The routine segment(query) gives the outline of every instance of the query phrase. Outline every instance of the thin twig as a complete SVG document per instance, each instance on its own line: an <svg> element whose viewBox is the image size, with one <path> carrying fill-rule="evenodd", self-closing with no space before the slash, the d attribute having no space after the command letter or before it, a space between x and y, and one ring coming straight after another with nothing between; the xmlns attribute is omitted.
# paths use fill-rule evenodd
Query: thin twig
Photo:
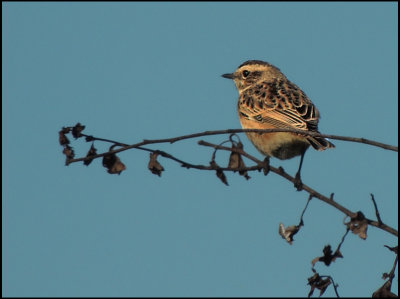
<svg viewBox="0 0 400 299"><path fill-rule="evenodd" d="M376 202L374 198L374 196L371 192L370 196L371 194L371 198L373 202L376 214L376 215L378 222L378 223L382 224L383 223L381 219L380 215Z"/></svg>
<svg viewBox="0 0 400 299"><path fill-rule="evenodd" d="M390 250L394 252L396 255L396 257L393 266L391 270L387 275L386 277L388 277L391 284L395 276L395 270L397 266L398 262L398 246L392 248L386 245L383 246L387 247Z"/></svg>
<svg viewBox="0 0 400 299"><path fill-rule="evenodd" d="M303 226L304 225L303 218L305 212L313 196L310 194L308 198L307 202L301 214L299 226Z"/></svg>
<svg viewBox="0 0 400 299"><path fill-rule="evenodd" d="M393 278L394 279L395 276L394 272L395 274L395 270L398 263L398 254L396 254L396 256L391 272L389 274L391 282L392 282Z"/></svg>
<svg viewBox="0 0 400 299"><path fill-rule="evenodd" d="M345 238L350 230L351 229L347 228L345 233L342 238L341 241L338 246L336 250L336 251L340 251L340 249L342 245L344 242Z"/></svg>

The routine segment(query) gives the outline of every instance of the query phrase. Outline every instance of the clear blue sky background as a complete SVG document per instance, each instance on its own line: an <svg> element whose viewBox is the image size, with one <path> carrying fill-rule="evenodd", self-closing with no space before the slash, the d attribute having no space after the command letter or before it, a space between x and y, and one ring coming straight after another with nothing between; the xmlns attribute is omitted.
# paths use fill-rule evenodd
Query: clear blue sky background
<svg viewBox="0 0 400 299"><path fill-rule="evenodd" d="M321 112L320 130L324 133L367 138L394 145L398 145L398 4L393 2L355 3L16 3L2 2L2 109L2 185L3 296L307 296L307 279L311 274L311 259L321 255L324 245L331 244L335 249L344 232L343 214L316 200L312 200L304 218L305 224L290 247L278 234L278 223L297 224L307 198L306 192L296 192L292 184L273 174L266 176L253 172L249 181L235 174L227 174L230 186L223 185L212 172L185 169L169 160L159 159L166 170L160 178L147 171L148 152L128 151L119 155L128 168L120 175L109 175L98 160L88 167L78 163L65 167L58 135L59 128L80 122L87 126L86 133L127 143L205 131L240 127L236 113L237 92L232 82L220 77L248 59L261 59L276 65L311 98ZM333 192L337 201L354 211L362 210L367 217L376 219L369 193L375 195L384 222L398 228L398 153L360 144L334 141L337 149L318 152L311 150L306 154L302 175L305 183L327 195ZM366 242L350 233L342 247L343 258L327 267L318 263L317 272L335 277L341 296L370 296L383 282L381 275L392 268L394 255L382 246L398 244L396 237L370 227ZM208 164L212 150L197 146L197 139L158 147L193 163ZM282 166L290 173L295 174L299 159L285 161L271 160L273 166ZM83 156L90 146L82 141L73 144L78 155ZM245 149L257 157L261 157L243 135ZM202 138L212 142L222 142L225 136ZM220 153L218 163L224 166L228 156ZM109 146L96 144L101 153ZM331 286L325 295L335 296Z"/></svg>

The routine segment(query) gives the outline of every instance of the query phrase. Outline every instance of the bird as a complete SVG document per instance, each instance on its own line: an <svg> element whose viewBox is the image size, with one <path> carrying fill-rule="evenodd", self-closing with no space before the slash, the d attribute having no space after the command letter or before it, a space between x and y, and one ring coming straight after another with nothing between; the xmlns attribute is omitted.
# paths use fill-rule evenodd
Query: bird
<svg viewBox="0 0 400 299"><path fill-rule="evenodd" d="M233 80L239 93L237 105L237 111L241 125L243 129L293 129L308 132L318 133L318 123L320 114L317 108L300 88L289 80L277 67L267 62L259 60L248 60L243 63L232 73L223 74L222 77ZM267 157L273 157L283 160L290 159L296 156L300 156L300 164L294 180L295 186L300 192L302 185L300 173L305 153L310 146L319 151L335 147L333 143L322 137L305 135L289 132L277 132L269 133L245 132L248 138L260 153Z"/></svg>

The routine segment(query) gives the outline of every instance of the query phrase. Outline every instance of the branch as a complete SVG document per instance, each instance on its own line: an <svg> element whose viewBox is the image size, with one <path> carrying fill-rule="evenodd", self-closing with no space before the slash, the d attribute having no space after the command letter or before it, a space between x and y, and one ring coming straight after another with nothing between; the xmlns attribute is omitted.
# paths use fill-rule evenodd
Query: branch
<svg viewBox="0 0 400 299"><path fill-rule="evenodd" d="M329 198L325 196L303 183L303 190L310 194L310 196L317 198L322 201L332 206L351 218L355 218L357 215L357 213L352 212L335 201L333 200L333 196L329 197ZM234 149L227 147L213 144L203 141L199 141L198 144L200 145L209 146L217 149L229 151L234 151L248 158L256 163L261 167L263 165L263 161L261 161L240 149ZM380 228L398 237L398 231L383 223L380 224L379 222L368 219L366 219L369 225L374 226ZM293 183L295 182L295 178L286 173L282 167L276 168L270 165L270 170L280 176L285 178Z"/></svg>
<svg viewBox="0 0 400 299"><path fill-rule="evenodd" d="M107 154L114 154L130 149L134 148L138 148L144 145L152 144L165 143L174 143L178 141L200 137L205 136L249 132L269 133L276 132L290 132L299 134L304 135L315 136L339 140L361 143L370 145L382 148L393 151L398 152L398 147L370 140L364 138L348 137L343 136L322 134L311 132L307 132L299 130L289 129L229 129L225 130L206 131L198 133L169 138L161 139L155 139L151 140L145 139L141 142L129 145L127 144L114 141L107 139L99 138L84 134L80 135L93 140L98 140L108 142L110 142L123 147L109 152L96 155L93 156L93 160L97 158L102 157ZM68 164L82 161L86 158L78 158L76 159L70 159Z"/></svg>
<svg viewBox="0 0 400 299"><path fill-rule="evenodd" d="M250 129L231 129L225 130L209 131L170 138L150 140L144 140L138 143L130 145L109 139L99 138L88 135L82 133L84 127L78 123L75 127L71 127L63 128L59 133L60 144L64 146L64 150L68 147L69 141L65 135L71 131L75 138L86 137L86 141L102 141L112 143L113 145L108 152L90 155L90 160L118 153L133 148L158 154L179 163L186 168L191 168L203 170L217 170L217 172L228 171L259 171L264 170L264 174L267 174L269 170L295 184L295 178L286 173L282 167L277 168L266 165L266 161L262 161L254 157L238 147L226 147L221 145L217 145L200 140L199 145L212 147L216 150L223 150L237 153L255 162L256 166L235 168L227 167L220 167L215 163L208 166L194 164L181 160L166 152L142 147L145 145L163 143L172 143L183 140L204 136L244 132L258 132L262 133L281 132L291 132L304 135L317 136L328 138L362 143L371 145L398 152L398 147L393 146L362 138L346 137L341 136L320 134L289 129L270 129L266 130ZM327 197L321 194L304 183L301 189L309 193L310 197L314 197L332 206L351 218L356 218L359 213L352 212L340 204L333 200L333 196ZM365 219L369 225L380 228L398 237L398 231L384 224L378 217L378 221ZM83 161L87 161L88 157L77 158L73 159L73 153L67 156L67 164ZM116 146L122 147L118 149L112 149Z"/></svg>
<svg viewBox="0 0 400 299"><path fill-rule="evenodd" d="M329 138L332 139L367 144L398 152L398 147L390 145L367 139L363 138L350 137L334 135L322 134L318 133L292 129L225 129L227 130L204 131L204 132L186 135L171 138L154 140L144 140L142 145L153 143L166 143L164 142L173 143L181 140L205 136L236 133L249 132L270 133L275 132L290 132L308 136Z"/></svg>
<svg viewBox="0 0 400 299"><path fill-rule="evenodd" d="M264 133L283 132L289 132L302 135L313 136L366 144L397 152L398 147L363 138L359 138L331 135L288 129L270 129L266 130L252 129L234 129L210 131L162 139L146 140L130 145L113 140L95 137L81 133L86 128L79 123L73 127L64 127L59 133L59 143L64 147L63 152L66 157L66 165L82 161L87 166L95 159L103 157L103 165L110 174L119 174L127 168L115 154L130 149L135 149L150 152L150 160L147 168L154 174L160 176L164 168L157 160L158 155L178 163L184 168L201 170L216 171L217 176L224 184L228 185L224 171L237 172L249 180L248 171L262 171L266 176L270 171L295 184L298 178L290 176L282 167L270 166L268 156L262 161L244 151L239 136L235 133L252 132ZM323 249L324 256L315 258L312 262L313 266L318 261L323 261L327 266L338 257L343 257L340 252L340 248L344 242L345 238L350 230L361 238L366 240L368 224L376 227L398 237L398 231L382 222L374 196L370 194L374 205L377 221L367 219L361 211L353 212L341 205L333 199L333 192L329 197L325 196L303 183L301 187L296 190L303 190L309 194L307 203L301 214L299 225L285 228L281 222L278 233L292 245L293 235L304 225L303 216L312 198L314 197L337 209L351 219L346 224L347 230L333 255L329 244ZM230 134L229 139L219 144L210 143L203 140L198 141L198 145L209 147L214 149L209 165L202 165L186 162L164 151L145 147L145 145L167 143L171 144L179 141L204 136L219 135L222 134ZM337 286L331 276L319 276L312 267L314 275L308 279L311 287L309 297L317 287L320 291L320 296L324 293L329 284L333 284L334 290L338 298ZM75 154L73 148L69 145L70 141L65 135L71 132L75 140L84 136L87 142L93 142L89 151L85 157L74 158ZM228 167L220 167L215 160L217 150L230 151ZM100 141L112 144L107 152L97 154L97 150L94 146L94 141ZM387 288L387 283L390 283L389 288L394 277L394 273L398 260L398 255L390 274L386 274L389 280L382 288ZM247 168L242 158L245 157L256 164ZM230 142L230 148L223 145ZM232 137L237 137L237 141Z"/></svg>

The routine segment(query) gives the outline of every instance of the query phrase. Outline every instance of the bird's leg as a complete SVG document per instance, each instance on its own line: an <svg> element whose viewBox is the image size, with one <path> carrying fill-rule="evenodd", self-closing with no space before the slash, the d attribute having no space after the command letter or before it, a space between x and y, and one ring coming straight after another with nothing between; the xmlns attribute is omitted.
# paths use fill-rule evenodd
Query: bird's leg
<svg viewBox="0 0 400 299"><path fill-rule="evenodd" d="M267 175L269 173L270 169L270 160L268 156L264 158L263 164L264 166L263 167L264 175Z"/></svg>
<svg viewBox="0 0 400 299"><path fill-rule="evenodd" d="M294 185L297 190L297 191L301 191L303 189L303 185L301 179L300 173L304 157L305 153L305 149L301 155L299 167L297 172L295 176Z"/></svg>

